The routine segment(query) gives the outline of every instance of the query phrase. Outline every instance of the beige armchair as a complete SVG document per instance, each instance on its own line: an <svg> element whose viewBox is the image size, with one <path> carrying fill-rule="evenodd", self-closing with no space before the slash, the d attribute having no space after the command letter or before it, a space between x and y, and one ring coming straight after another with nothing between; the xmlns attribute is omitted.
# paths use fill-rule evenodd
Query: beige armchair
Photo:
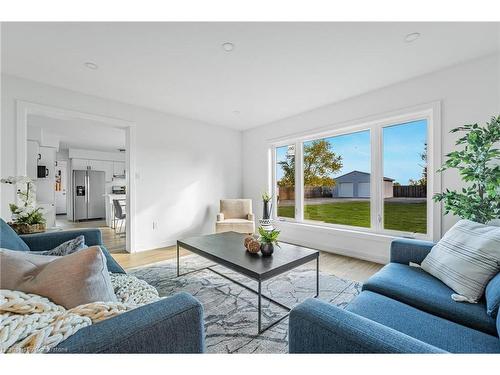
<svg viewBox="0 0 500 375"><path fill-rule="evenodd" d="M216 227L216 233L232 231L243 233L253 234L255 230L254 215L252 212L252 199L224 199L220 201L220 212L217 216Z"/></svg>

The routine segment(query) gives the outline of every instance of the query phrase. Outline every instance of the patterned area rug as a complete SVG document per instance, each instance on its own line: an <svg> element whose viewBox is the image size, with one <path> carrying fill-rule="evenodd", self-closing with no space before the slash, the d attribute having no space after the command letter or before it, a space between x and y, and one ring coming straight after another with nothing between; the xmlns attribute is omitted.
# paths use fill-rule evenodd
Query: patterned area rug
<svg viewBox="0 0 500 375"><path fill-rule="evenodd" d="M288 353L288 318L261 334L257 335L257 295L209 270L195 272L176 278L176 259L130 270L129 273L146 281L158 289L160 296L167 296L180 291L185 291L196 297L203 304L205 313L206 349L207 353ZM293 306L315 295L316 265L312 262L263 283L262 292L287 306ZM320 299L343 308L360 293L361 283L341 279L336 276L320 273ZM262 298L262 322L265 327L280 317L288 311ZM181 256L181 274L213 264L196 255ZM224 267L216 265L214 269L255 289L257 288L257 283Z"/></svg>

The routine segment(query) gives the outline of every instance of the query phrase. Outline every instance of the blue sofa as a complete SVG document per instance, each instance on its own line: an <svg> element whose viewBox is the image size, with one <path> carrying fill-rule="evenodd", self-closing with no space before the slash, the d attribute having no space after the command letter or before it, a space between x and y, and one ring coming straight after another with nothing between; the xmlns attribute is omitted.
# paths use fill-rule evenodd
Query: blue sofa
<svg viewBox="0 0 500 375"><path fill-rule="evenodd" d="M488 315L485 301L475 304L455 302L450 298L453 291L440 281L419 268L410 266L409 262L420 264L434 244L430 242L404 239L397 239L392 242L391 249L390 262L364 284L361 293L347 306L345 310L316 299L309 299L291 310L289 322L289 353L500 353L500 314L495 317ZM497 299L500 293L500 273L490 281L486 294Z"/></svg>
<svg viewBox="0 0 500 375"><path fill-rule="evenodd" d="M197 300L187 293L179 293L170 297L138 308L82 329L52 349L52 353L203 353L204 347L203 308ZM37 251L51 249L66 241L81 235L85 236L85 243L89 246L100 246L107 260L108 271L116 273L126 273L123 269L112 257L102 242L100 229L90 229L72 230L19 236L0 218L0 248L22 251Z"/></svg>

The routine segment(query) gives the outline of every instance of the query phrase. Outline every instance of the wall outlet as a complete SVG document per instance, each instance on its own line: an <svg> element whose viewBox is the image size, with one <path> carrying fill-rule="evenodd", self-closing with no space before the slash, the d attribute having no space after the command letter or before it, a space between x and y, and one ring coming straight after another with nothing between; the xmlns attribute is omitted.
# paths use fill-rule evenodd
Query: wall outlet
<svg viewBox="0 0 500 375"><path fill-rule="evenodd" d="M152 223L152 228L153 230L157 230L158 228L158 222L154 221Z"/></svg>

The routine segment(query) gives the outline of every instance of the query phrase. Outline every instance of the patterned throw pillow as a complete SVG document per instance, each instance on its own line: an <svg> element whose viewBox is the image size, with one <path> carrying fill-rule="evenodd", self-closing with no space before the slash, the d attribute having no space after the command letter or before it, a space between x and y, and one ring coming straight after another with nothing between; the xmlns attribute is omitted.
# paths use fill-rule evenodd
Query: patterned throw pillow
<svg viewBox="0 0 500 375"><path fill-rule="evenodd" d="M55 248L51 250L41 251L31 251L32 254L42 255L57 256L62 256L71 254L88 247L85 243L85 239L83 235L81 235L73 239L65 242L61 244Z"/></svg>
<svg viewBox="0 0 500 375"><path fill-rule="evenodd" d="M440 280L456 292L451 297L456 301L475 303L481 298L490 279L500 271L500 227L490 226L466 220L459 220L433 248L421 264L422 269Z"/></svg>

